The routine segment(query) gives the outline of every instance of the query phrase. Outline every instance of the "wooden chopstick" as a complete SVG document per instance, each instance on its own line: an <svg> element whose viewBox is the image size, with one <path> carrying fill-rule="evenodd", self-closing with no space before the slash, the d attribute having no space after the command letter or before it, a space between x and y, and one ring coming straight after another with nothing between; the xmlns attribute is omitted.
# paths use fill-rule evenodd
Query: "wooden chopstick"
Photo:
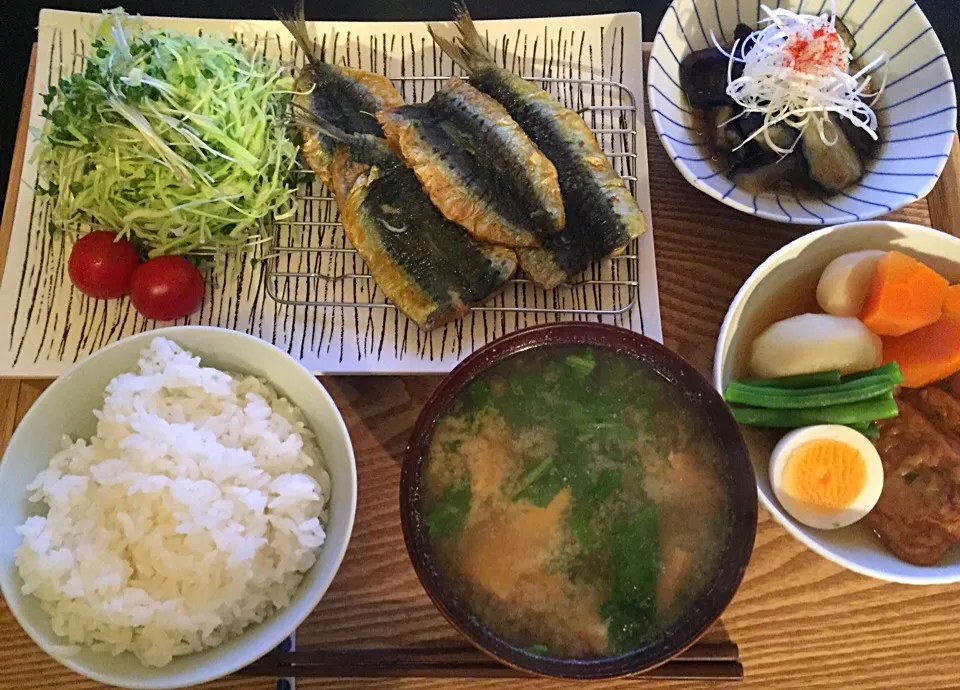
<svg viewBox="0 0 960 690"><path fill-rule="evenodd" d="M333 678L338 677L409 677L517 678L530 677L526 673L503 665L473 647L457 646L374 649L333 649L304 647L290 653L272 652L237 673L246 676L284 676ZM696 645L669 662L651 671L634 677L637 681L649 678L666 679L743 679L743 670L737 645L733 643L710 643Z"/></svg>

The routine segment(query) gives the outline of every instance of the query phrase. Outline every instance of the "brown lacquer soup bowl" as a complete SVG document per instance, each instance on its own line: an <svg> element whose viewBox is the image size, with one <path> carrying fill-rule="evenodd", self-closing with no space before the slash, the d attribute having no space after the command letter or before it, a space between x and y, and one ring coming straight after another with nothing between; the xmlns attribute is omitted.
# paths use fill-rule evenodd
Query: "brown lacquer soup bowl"
<svg viewBox="0 0 960 690"><path fill-rule="evenodd" d="M545 325L517 332L480 349L455 368L437 387L419 416L403 462L400 490L401 521L408 553L424 589L447 620L479 649L507 665L541 676L570 679L592 679L618 677L646 671L666 662L692 645L713 625L731 601L743 577L754 544L758 505L754 473L741 432L719 394L691 365L659 343L630 331L606 325L573 323ZM653 397L655 407L662 400L680 401L699 421L697 433L710 434L712 451L710 493L723 504L724 528L710 546L709 568L698 575L700 587L684 590L693 594L656 628L651 627L635 647L601 653L552 655L548 645L512 642L509 635L496 632L501 623L484 622L488 612L478 612L465 590L461 572L443 566L435 545L437 522L428 513L427 500L434 501L426 484L431 474L426 470L434 434L446 433L440 421L448 411L463 409L464 400L472 399L469 387L482 380L504 389L495 376L528 361L552 357L554 352L588 353L569 361L571 376L582 376L602 362L618 360L642 370L660 394ZM548 496L528 511L560 512L565 520L575 513L576 503L557 505L561 483ZM609 564L629 562L632 543L614 539ZM615 638L609 602L593 609L607 626L604 640ZM658 585L655 601L660 601L659 584L667 568L657 545L654 577ZM623 580L613 564L606 571L622 602ZM551 459L538 466L524 486L542 479ZM685 498L688 485L661 486L660 490ZM527 387L539 387L537 375L525 377ZM662 543L662 525L655 522L653 536ZM496 411L509 424L507 405L501 405ZM639 482L629 471L616 475L634 477L626 492ZM558 377L544 376L544 387ZM639 450L635 460L625 460L642 466ZM597 434L605 433L603 423L596 424ZM624 399L624 411L629 407L629 399Z"/></svg>

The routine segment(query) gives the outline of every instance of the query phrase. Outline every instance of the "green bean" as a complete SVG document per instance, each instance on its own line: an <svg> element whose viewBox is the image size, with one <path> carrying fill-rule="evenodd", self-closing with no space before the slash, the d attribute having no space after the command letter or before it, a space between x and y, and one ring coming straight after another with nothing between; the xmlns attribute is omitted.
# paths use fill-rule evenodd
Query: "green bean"
<svg viewBox="0 0 960 690"><path fill-rule="evenodd" d="M764 387L790 389L802 389L841 383L841 376L838 370L821 372L777 378L763 379L755 378L739 380L744 384L756 387Z"/></svg>
<svg viewBox="0 0 960 690"><path fill-rule="evenodd" d="M860 423L847 425L852 429L871 439L878 438L880 434L879 428L876 422L870 422L868 423Z"/></svg>
<svg viewBox="0 0 960 690"><path fill-rule="evenodd" d="M891 363L866 371L846 375L842 377L841 383L845 383L862 379L871 376L881 375L890 377L894 382L898 384L903 382L903 376L898 364L892 361Z"/></svg>
<svg viewBox="0 0 960 690"><path fill-rule="evenodd" d="M826 407L801 409L769 409L731 405L731 411L739 423L752 426L778 428L795 428L820 424L833 424L850 425L895 417L898 413L897 405L891 393L870 400Z"/></svg>
<svg viewBox="0 0 960 690"><path fill-rule="evenodd" d="M798 390L756 387L736 381L730 383L724 393L724 398L727 402L774 409L794 409L826 407L863 401L891 391L896 383L888 375L872 376L841 384Z"/></svg>

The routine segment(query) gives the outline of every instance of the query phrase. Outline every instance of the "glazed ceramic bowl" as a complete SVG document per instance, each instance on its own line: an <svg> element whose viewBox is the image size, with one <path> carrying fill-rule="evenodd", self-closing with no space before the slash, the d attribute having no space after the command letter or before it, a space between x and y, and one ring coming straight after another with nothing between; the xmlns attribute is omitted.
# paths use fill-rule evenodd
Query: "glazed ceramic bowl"
<svg viewBox="0 0 960 690"><path fill-rule="evenodd" d="M687 181L699 190L740 211L787 223L826 225L873 218L908 204L929 193L945 166L956 129L957 112L956 91L943 47L917 3L912 0L836 0L837 13L856 36L855 56L868 62L884 52L888 58L886 87L876 106L883 143L879 156L869 164L867 173L859 183L833 196L783 191L754 194L738 187L721 170L701 146L694 117L679 84L679 64L688 53L712 46L711 30L722 44L731 38L739 21L757 27L761 4L815 15L831 10L829 0L674 0L662 20L654 41L648 70L648 95L653 121L663 146Z"/></svg>
<svg viewBox="0 0 960 690"><path fill-rule="evenodd" d="M657 342L631 331L597 324L571 323L536 327L511 334L476 351L449 374L430 397L418 419L403 464L400 491L401 522L408 551L420 581L433 602L450 623L481 650L508 665L542 676L577 679L616 677L645 671L665 662L693 644L717 620L731 600L740 583L752 551L756 529L757 505L753 474L739 428L715 389L689 364ZM710 585L675 623L639 649L618 657L583 660L550 658L533 654L504 640L482 624L452 590L435 564L425 530L421 491L424 466L436 421L463 388L488 368L517 353L535 348L573 344L614 349L647 363L680 390L710 420L715 435L722 447L720 473L732 510L731 526Z"/></svg>
<svg viewBox="0 0 960 690"><path fill-rule="evenodd" d="M252 336L230 330L199 326L182 326L155 330L120 340L81 361L56 380L32 406L16 430L0 464L0 569L0 589L11 611L26 632L47 653L76 672L111 686L148 689L191 687L234 672L266 654L288 637L317 605L338 571L351 535L357 502L356 464L348 432L335 403L317 379L297 361L274 346ZM37 504L29 503L26 487L60 449L61 436L88 437L95 433L97 422L92 411L102 406L105 386L119 373L136 370L139 353L157 336L167 337L201 358L202 364L261 377L301 410L323 453L331 479L331 491L326 539L316 562L305 575L289 606L216 648L179 657L163 668L146 667L130 652L117 656L85 649L70 657L64 654L64 640L53 633L49 618L35 597L21 593L22 583L14 561L14 551L21 542L14 529L37 511Z"/></svg>
<svg viewBox="0 0 960 690"><path fill-rule="evenodd" d="M750 345L757 334L773 322L806 311L819 311L814 294L820 274L829 262L844 253L869 249L898 250L921 260L954 283L960 281L960 239L936 230L903 223L874 221L835 226L810 233L785 246L760 265L744 284L732 302L721 328L714 361L714 385L722 391L731 380L745 375ZM817 553L850 570L879 579L909 584L942 584L960 582L960 547L956 547L935 566L915 566L900 560L887 550L863 521L839 530L817 530L797 522L782 509L772 490L769 479L769 454L782 433L744 428L756 476L761 503L788 532Z"/></svg>

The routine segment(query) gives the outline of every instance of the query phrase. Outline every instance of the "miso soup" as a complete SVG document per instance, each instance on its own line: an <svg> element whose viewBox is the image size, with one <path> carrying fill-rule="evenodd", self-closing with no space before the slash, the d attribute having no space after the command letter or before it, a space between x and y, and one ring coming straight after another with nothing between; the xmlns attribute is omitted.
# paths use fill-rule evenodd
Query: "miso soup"
<svg viewBox="0 0 960 690"><path fill-rule="evenodd" d="M729 529L730 507L718 471L719 449L710 424L696 405L640 359L610 349L551 345L515 355L487 370L463 389L437 424L424 469L424 524L437 567L478 620L501 638L539 654L560 658L607 657L635 650L677 620L710 582Z"/></svg>

